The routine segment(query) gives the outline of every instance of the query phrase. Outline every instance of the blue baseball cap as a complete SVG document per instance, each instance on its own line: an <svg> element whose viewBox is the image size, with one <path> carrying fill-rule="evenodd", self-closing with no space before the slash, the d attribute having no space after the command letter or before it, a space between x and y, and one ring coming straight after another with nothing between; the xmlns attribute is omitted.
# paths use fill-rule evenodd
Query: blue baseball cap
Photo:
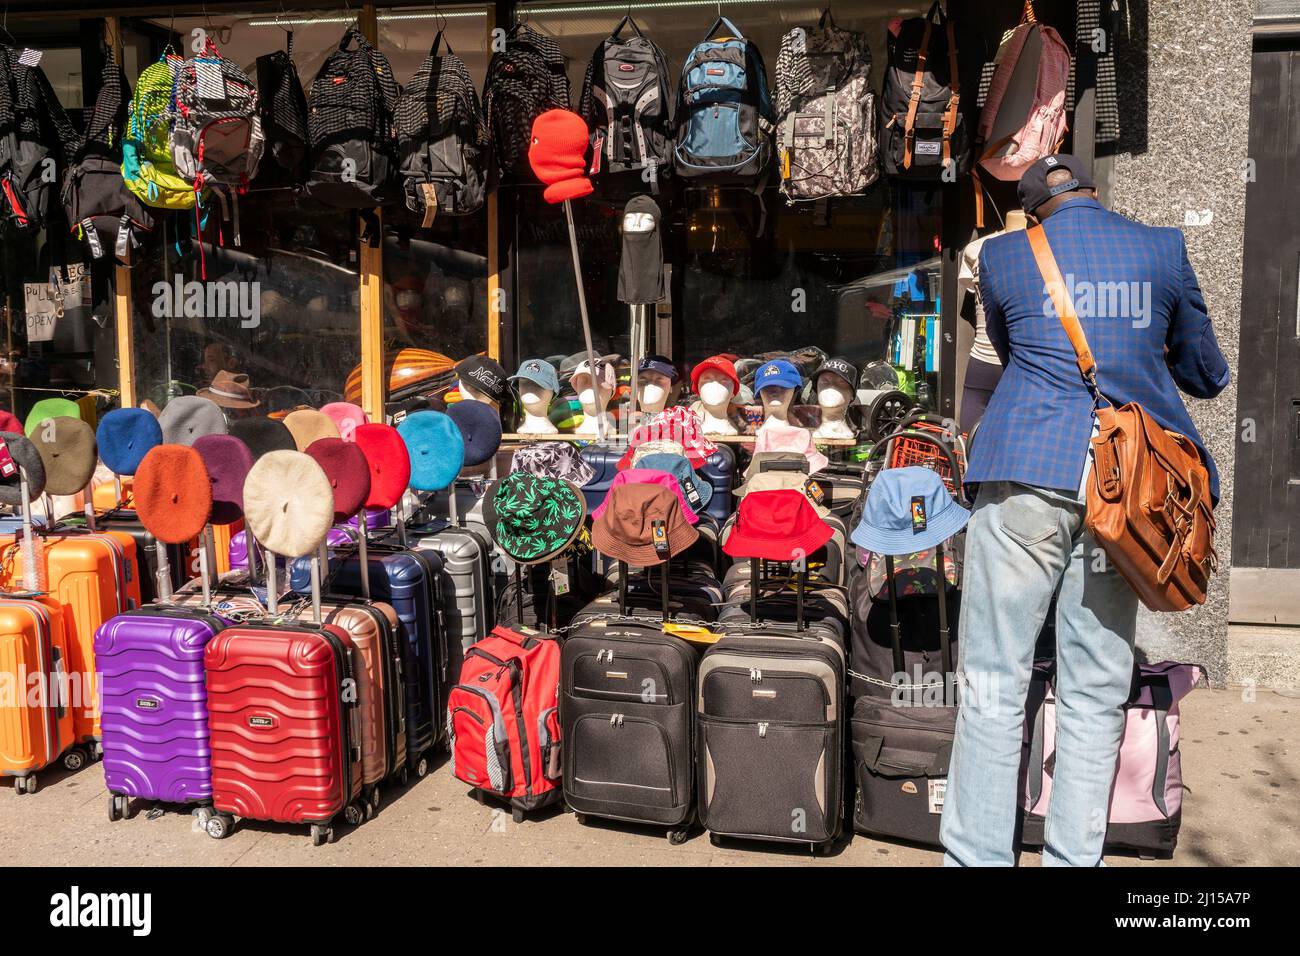
<svg viewBox="0 0 1300 956"><path fill-rule="evenodd" d="M679 373L670 359L665 356L656 354L642 359L638 366L638 372L654 372L667 376L674 385L679 380Z"/></svg>
<svg viewBox="0 0 1300 956"><path fill-rule="evenodd" d="M852 542L865 550L884 555L903 555L929 550L965 528L971 513L952 498L939 475L930 469L914 466L881 471L868 491L861 520L850 535Z"/></svg>
<svg viewBox="0 0 1300 956"><path fill-rule="evenodd" d="M802 377L797 368L790 362L783 360L772 360L759 367L755 374L753 387L756 394L766 387L800 388L803 383Z"/></svg>
<svg viewBox="0 0 1300 956"><path fill-rule="evenodd" d="M524 360L515 374L509 377L511 381L529 381L543 388L558 394L560 388L558 374L554 366L547 361L533 358Z"/></svg>
<svg viewBox="0 0 1300 956"><path fill-rule="evenodd" d="M697 474L685 456L664 452L657 452L645 456L637 461L635 467L642 469L667 472L675 477L689 506L697 513L708 505L712 497L713 487L708 480Z"/></svg>

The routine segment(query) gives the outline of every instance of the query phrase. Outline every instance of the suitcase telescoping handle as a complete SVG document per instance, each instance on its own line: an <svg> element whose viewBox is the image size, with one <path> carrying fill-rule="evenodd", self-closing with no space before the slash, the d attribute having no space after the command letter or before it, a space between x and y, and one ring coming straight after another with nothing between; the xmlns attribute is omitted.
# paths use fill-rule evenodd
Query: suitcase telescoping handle
<svg viewBox="0 0 1300 956"><path fill-rule="evenodd" d="M946 555L944 546L942 542L935 546L941 663L945 679L953 673L953 664L948 617L946 566ZM901 625L899 620L894 559L892 555L885 555L891 649L896 673L903 673L905 669L901 638Z"/></svg>
<svg viewBox="0 0 1300 956"><path fill-rule="evenodd" d="M670 619L670 600L669 589L670 585L669 558L660 564L661 602L661 623L667 623ZM619 612L620 616L626 617L628 613L628 587L629 565L625 560L619 560L618 565L619 585L618 583Z"/></svg>
<svg viewBox="0 0 1300 956"><path fill-rule="evenodd" d="M804 618L808 568L806 555L801 555L790 563L796 574L796 631L802 631L806 628ZM761 559L750 558L751 597L750 602L750 611L751 623L755 624L759 623L759 593L762 574L761 567Z"/></svg>
<svg viewBox="0 0 1300 956"><path fill-rule="evenodd" d="M903 427L892 432L877 442L868 454L863 466L864 478L868 468L873 460L882 455L890 448L896 439L912 439L932 444L937 448L948 463L953 480L954 491L953 496L963 507L968 505L962 482L962 470L951 447L932 433L914 428Z"/></svg>

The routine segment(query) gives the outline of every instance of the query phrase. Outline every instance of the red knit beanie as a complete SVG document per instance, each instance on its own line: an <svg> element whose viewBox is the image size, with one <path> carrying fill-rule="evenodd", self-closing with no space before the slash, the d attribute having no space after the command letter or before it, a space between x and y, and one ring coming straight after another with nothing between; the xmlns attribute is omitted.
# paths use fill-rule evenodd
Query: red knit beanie
<svg viewBox="0 0 1300 956"><path fill-rule="evenodd" d="M586 155L589 143L588 127L581 117L569 110L551 109L538 116L533 125L529 161L536 176L545 185L544 198L548 203L556 203L585 196L593 192L594 187L586 175Z"/></svg>

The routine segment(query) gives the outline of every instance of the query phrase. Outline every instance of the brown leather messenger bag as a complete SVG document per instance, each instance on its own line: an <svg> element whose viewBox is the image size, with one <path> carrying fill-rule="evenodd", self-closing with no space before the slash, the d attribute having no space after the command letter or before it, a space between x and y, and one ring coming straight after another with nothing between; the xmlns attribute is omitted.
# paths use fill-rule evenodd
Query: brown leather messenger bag
<svg viewBox="0 0 1300 956"><path fill-rule="evenodd" d="M1026 233L1046 287L1076 354L1077 364L1092 395L1100 433L1091 439L1093 466L1087 485L1085 525L1144 604L1153 611L1180 611L1205 601L1209 579L1218 567L1213 541L1215 526L1208 471L1195 444L1187 436L1162 428L1139 404L1129 403L1117 408L1102 396L1097 385L1095 361L1042 226L1035 226Z"/></svg>

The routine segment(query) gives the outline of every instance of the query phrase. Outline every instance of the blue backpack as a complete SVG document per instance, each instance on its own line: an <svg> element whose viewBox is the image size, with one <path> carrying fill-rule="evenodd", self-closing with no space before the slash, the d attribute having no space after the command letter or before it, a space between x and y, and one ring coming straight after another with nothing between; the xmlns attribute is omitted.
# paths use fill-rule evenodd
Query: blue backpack
<svg viewBox="0 0 1300 956"><path fill-rule="evenodd" d="M774 112L761 53L726 17L719 17L684 63L679 91L678 128L674 157L678 175L714 184L741 184L758 193L765 187L773 150ZM720 38L713 38L721 26L728 32Z"/></svg>

